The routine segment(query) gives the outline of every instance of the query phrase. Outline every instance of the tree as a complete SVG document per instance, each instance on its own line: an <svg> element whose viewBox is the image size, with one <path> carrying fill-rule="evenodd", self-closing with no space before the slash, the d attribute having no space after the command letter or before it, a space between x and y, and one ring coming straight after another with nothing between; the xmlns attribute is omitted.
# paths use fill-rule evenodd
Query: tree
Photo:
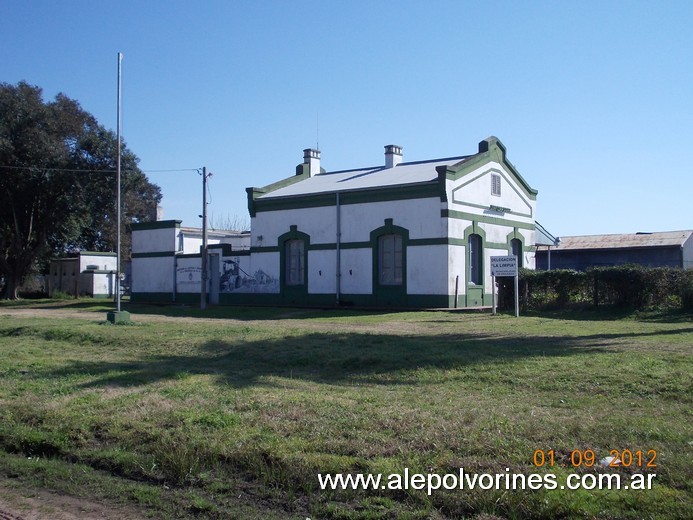
<svg viewBox="0 0 693 520"><path fill-rule="evenodd" d="M52 102L43 102L41 88L21 82L16 85L0 84L0 277L4 282L1 297L14 299L21 284L32 270L45 264L52 255L65 253L74 249L87 249L101 251L114 251L116 246L116 212L115 201L117 153L117 137L100 125L92 115L82 109L78 102L60 93ZM124 231L129 222L150 220L161 197L160 188L149 182L137 165L139 159L122 144L122 190Z"/></svg>

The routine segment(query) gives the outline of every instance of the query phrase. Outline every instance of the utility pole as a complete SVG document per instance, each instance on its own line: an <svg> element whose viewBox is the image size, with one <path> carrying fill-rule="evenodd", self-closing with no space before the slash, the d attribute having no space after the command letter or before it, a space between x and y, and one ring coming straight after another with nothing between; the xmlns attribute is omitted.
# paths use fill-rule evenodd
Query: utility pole
<svg viewBox="0 0 693 520"><path fill-rule="evenodd" d="M202 238L203 240L201 252L201 297L200 306L201 310L206 310L208 270L207 265L207 203L206 199L207 189L207 180L211 173L208 176L206 167L202 167L202 180L203 194L202 203L203 205L201 219L202 217Z"/></svg>

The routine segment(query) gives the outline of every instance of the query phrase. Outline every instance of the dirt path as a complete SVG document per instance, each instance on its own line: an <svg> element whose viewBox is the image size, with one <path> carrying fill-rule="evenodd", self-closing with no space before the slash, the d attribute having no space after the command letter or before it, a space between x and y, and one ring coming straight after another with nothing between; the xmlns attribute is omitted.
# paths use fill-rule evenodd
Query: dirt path
<svg viewBox="0 0 693 520"><path fill-rule="evenodd" d="M0 520L110 520L116 518L120 520L137 520L148 518L145 514L133 508L120 505L98 503L88 499L58 494L44 489L38 490L16 489L0 483Z"/></svg>
<svg viewBox="0 0 693 520"><path fill-rule="evenodd" d="M402 332L412 335L429 331L433 329L441 330L441 323L436 323L401 320L401 321L386 320L382 323L351 323L329 320L321 321L296 319L303 316L304 312L300 310L294 310L280 315L274 320L244 320L229 318L216 318L168 316L153 314L132 314L133 321L142 323L153 322L189 323L194 324L207 323L248 326L266 326L271 323L285 329L291 329L312 330L322 332L354 332L354 331L385 334ZM105 321L107 314L103 311L93 311L63 308L52 308L48 307L34 308L9 308L0 308L0 316L8 316L22 318L61 318L80 319L92 321Z"/></svg>

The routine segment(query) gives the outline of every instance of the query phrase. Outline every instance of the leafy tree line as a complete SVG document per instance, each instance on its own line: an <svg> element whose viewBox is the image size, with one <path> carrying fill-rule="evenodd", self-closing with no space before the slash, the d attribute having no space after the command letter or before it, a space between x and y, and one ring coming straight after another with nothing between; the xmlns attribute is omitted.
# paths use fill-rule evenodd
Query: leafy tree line
<svg viewBox="0 0 693 520"><path fill-rule="evenodd" d="M41 88L21 82L15 85L0 82L0 286L0 298L16 299L19 287L30 273L45 269L49 259L76 250L115 251L117 242L116 192L117 136L101 125L75 101L60 93L52 101L44 102ZM160 188L150 182L138 166L139 158L122 143L121 148L122 230L122 258L127 258L130 250L129 223L151 219L161 198Z"/></svg>

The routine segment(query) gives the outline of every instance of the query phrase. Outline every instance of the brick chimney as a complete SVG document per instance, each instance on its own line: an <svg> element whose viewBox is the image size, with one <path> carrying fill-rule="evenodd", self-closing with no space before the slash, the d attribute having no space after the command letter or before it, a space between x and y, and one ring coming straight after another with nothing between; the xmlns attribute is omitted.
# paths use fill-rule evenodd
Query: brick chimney
<svg viewBox="0 0 693 520"><path fill-rule="evenodd" d="M391 168L396 166L402 162L402 147L397 145L385 145L385 168Z"/></svg>

